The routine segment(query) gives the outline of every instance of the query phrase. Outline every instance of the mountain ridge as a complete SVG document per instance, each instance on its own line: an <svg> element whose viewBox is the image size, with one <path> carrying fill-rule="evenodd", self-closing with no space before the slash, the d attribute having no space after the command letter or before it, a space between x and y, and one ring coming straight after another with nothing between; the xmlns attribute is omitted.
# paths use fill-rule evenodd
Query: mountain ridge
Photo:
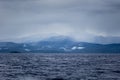
<svg viewBox="0 0 120 80"><path fill-rule="evenodd" d="M114 45L114 43L108 44L100 44L96 43L82 42L76 41L73 39L72 38L63 36L64 37L60 36L57 36L59 37L53 37L47 38L43 40L35 42L23 43L6 42L0 42L0 53L120 53L120 42L119 44L115 43Z"/></svg>

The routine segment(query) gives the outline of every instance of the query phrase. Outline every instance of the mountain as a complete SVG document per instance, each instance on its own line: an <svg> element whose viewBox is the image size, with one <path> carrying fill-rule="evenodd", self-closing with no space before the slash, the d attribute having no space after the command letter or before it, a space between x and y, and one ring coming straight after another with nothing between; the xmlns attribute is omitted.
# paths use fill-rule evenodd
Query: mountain
<svg viewBox="0 0 120 80"><path fill-rule="evenodd" d="M47 38L43 40L36 42L21 43L5 42L0 42L0 53L120 53L120 44L116 43L117 44L98 44L94 43L80 42L76 41L73 39L69 37L63 36L55 36L53 37Z"/></svg>

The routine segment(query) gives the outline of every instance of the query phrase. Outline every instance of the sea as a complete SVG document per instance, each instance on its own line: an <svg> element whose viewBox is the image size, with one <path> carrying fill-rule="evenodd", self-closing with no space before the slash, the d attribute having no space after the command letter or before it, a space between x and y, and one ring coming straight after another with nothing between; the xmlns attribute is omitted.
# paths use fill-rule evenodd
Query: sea
<svg viewBox="0 0 120 80"><path fill-rule="evenodd" d="M120 80L120 54L88 54L64 53L2 53L0 55L0 80Z"/></svg>

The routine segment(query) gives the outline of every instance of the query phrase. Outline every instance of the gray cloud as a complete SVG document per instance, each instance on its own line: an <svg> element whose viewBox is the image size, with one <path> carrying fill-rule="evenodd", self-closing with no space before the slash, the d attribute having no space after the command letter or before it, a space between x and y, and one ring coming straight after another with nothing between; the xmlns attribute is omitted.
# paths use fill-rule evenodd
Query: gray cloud
<svg viewBox="0 0 120 80"><path fill-rule="evenodd" d="M59 35L71 36L78 40L87 41L93 41L93 37L96 36L119 36L120 32L120 21L120 1L118 0L33 0L0 0L0 40L3 41L12 41L24 39L29 38L33 39L37 39L46 37L50 36Z"/></svg>

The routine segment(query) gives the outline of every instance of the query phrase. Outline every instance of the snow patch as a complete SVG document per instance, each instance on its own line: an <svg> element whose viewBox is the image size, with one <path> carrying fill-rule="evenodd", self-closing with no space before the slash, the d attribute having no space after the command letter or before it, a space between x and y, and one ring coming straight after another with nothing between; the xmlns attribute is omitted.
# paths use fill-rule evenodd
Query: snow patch
<svg viewBox="0 0 120 80"><path fill-rule="evenodd" d="M86 47L79 47L76 49L84 49Z"/></svg>
<svg viewBox="0 0 120 80"><path fill-rule="evenodd" d="M25 49L25 51L32 51L29 49Z"/></svg>
<svg viewBox="0 0 120 80"><path fill-rule="evenodd" d="M75 46L71 48L73 49L71 50L74 50L78 48Z"/></svg>
<svg viewBox="0 0 120 80"><path fill-rule="evenodd" d="M78 50L83 49L86 47L79 47L76 46L72 47L72 50L80 49Z"/></svg>

